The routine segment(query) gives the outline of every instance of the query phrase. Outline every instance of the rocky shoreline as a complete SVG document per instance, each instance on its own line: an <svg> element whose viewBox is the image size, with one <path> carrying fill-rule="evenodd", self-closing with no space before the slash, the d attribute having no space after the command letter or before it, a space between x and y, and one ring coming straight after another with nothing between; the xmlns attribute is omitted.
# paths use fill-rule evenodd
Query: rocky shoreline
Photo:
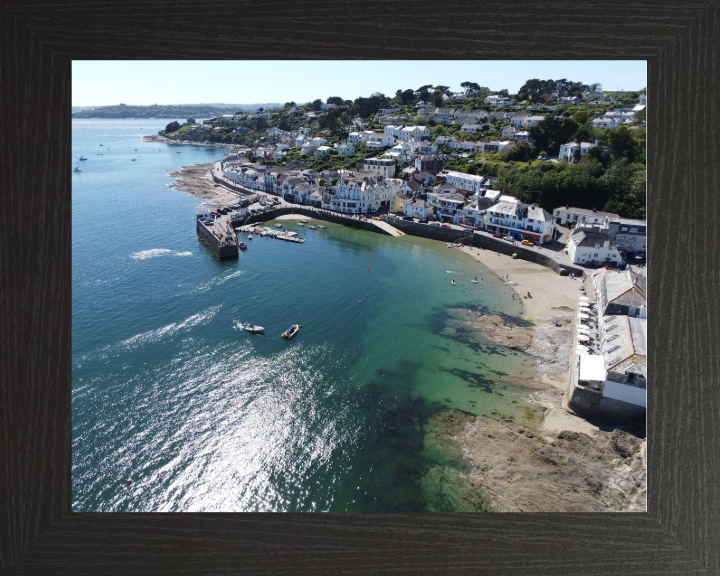
<svg viewBox="0 0 720 576"><path fill-rule="evenodd" d="M440 412L428 422L428 442L443 445L462 459L462 471L455 473L455 482L462 484L460 503L482 503L481 510L504 512L563 512L646 511L645 429L589 421L563 409L563 399L570 375L570 363L574 357L574 325L579 283L535 264L514 260L491 251L466 248L467 253L487 266L502 278L511 277L534 297L526 300L518 293L523 305L523 319L468 309L459 311L466 327L478 332L489 341L534 357L536 361L536 375L528 379L499 375L498 380L527 390L528 398L545 407L542 424L537 429L454 410Z"/></svg>
<svg viewBox="0 0 720 576"><path fill-rule="evenodd" d="M216 206L222 206L235 203L239 196L226 188L216 183L213 179L211 174L213 163L206 163L180 167L180 171L167 171L169 176L175 180L169 187L192 195L207 201L206 203Z"/></svg>
<svg viewBox="0 0 720 576"><path fill-rule="evenodd" d="M179 140L171 139L158 135L147 135L143 137L143 141L148 142L163 143L171 145L182 145L205 146L229 149L237 149L239 145L235 144L224 143L204 142L200 142L188 140Z"/></svg>

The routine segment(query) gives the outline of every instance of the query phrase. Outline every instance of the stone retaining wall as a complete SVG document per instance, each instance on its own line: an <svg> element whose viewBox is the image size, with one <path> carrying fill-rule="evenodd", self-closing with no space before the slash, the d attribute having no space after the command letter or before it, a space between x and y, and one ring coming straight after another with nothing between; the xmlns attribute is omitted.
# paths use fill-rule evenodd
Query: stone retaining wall
<svg viewBox="0 0 720 576"><path fill-rule="evenodd" d="M472 242L472 232L467 230L460 230L438 227L440 226L431 226L427 224L423 224L398 218L393 220L389 219L386 222L401 231L409 235L418 236L439 241L456 243L461 242L469 244Z"/></svg>
<svg viewBox="0 0 720 576"><path fill-rule="evenodd" d="M620 422L631 422L636 423L645 421L646 413L646 408L603 396L602 392L586 389L572 384L567 401L568 407L576 413L589 418L595 417Z"/></svg>

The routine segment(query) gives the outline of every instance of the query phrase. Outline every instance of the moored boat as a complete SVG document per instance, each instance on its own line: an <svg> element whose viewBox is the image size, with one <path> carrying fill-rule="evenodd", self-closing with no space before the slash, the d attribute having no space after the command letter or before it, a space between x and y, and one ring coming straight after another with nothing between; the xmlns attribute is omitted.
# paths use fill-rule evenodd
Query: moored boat
<svg viewBox="0 0 720 576"><path fill-rule="evenodd" d="M295 324L297 325L293 325L280 336L287 339L290 339L295 336L301 327L302 326Z"/></svg>
<svg viewBox="0 0 720 576"><path fill-rule="evenodd" d="M79 157L79 160L83 161L87 160L87 157L83 155Z"/></svg>
<svg viewBox="0 0 720 576"><path fill-rule="evenodd" d="M309 226L309 228L314 230L317 228L314 226Z"/></svg>
<svg viewBox="0 0 720 576"><path fill-rule="evenodd" d="M309 221L306 220L300 220L301 223L305 224Z"/></svg>
<svg viewBox="0 0 720 576"><path fill-rule="evenodd" d="M77 167L72 171L75 172L81 172L82 170L78 167Z"/></svg>
<svg viewBox="0 0 720 576"><path fill-rule="evenodd" d="M317 227L320 229L326 229L326 226L320 225Z"/></svg>
<svg viewBox="0 0 720 576"><path fill-rule="evenodd" d="M241 242L240 244L239 242L239 248L243 250L245 250L247 249L247 245L246 244Z"/></svg>
<svg viewBox="0 0 720 576"><path fill-rule="evenodd" d="M282 224L276 223L274 226L277 228L282 228Z"/></svg>
<svg viewBox="0 0 720 576"><path fill-rule="evenodd" d="M253 239L253 236L250 234L248 234L248 239L251 240Z"/></svg>

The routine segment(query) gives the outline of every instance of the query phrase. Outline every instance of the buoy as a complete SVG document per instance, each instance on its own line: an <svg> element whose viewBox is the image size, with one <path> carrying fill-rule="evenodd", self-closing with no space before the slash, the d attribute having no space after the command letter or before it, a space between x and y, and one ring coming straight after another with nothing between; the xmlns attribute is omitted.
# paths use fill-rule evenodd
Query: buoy
<svg viewBox="0 0 720 576"><path fill-rule="evenodd" d="M366 270L369 271L369 268Z"/></svg>
<svg viewBox="0 0 720 576"><path fill-rule="evenodd" d="M131 484L133 482L131 478L130 477L127 481L127 484Z"/></svg>
<svg viewBox="0 0 720 576"><path fill-rule="evenodd" d="M358 302L361 303L361 301Z"/></svg>

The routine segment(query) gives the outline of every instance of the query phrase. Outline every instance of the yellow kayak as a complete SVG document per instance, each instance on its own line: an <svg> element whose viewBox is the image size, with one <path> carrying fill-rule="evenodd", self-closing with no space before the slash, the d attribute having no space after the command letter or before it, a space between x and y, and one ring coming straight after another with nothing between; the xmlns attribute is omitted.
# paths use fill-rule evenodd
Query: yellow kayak
<svg viewBox="0 0 720 576"><path fill-rule="evenodd" d="M293 325L280 336L287 339L290 339L295 336L301 327L300 325Z"/></svg>

